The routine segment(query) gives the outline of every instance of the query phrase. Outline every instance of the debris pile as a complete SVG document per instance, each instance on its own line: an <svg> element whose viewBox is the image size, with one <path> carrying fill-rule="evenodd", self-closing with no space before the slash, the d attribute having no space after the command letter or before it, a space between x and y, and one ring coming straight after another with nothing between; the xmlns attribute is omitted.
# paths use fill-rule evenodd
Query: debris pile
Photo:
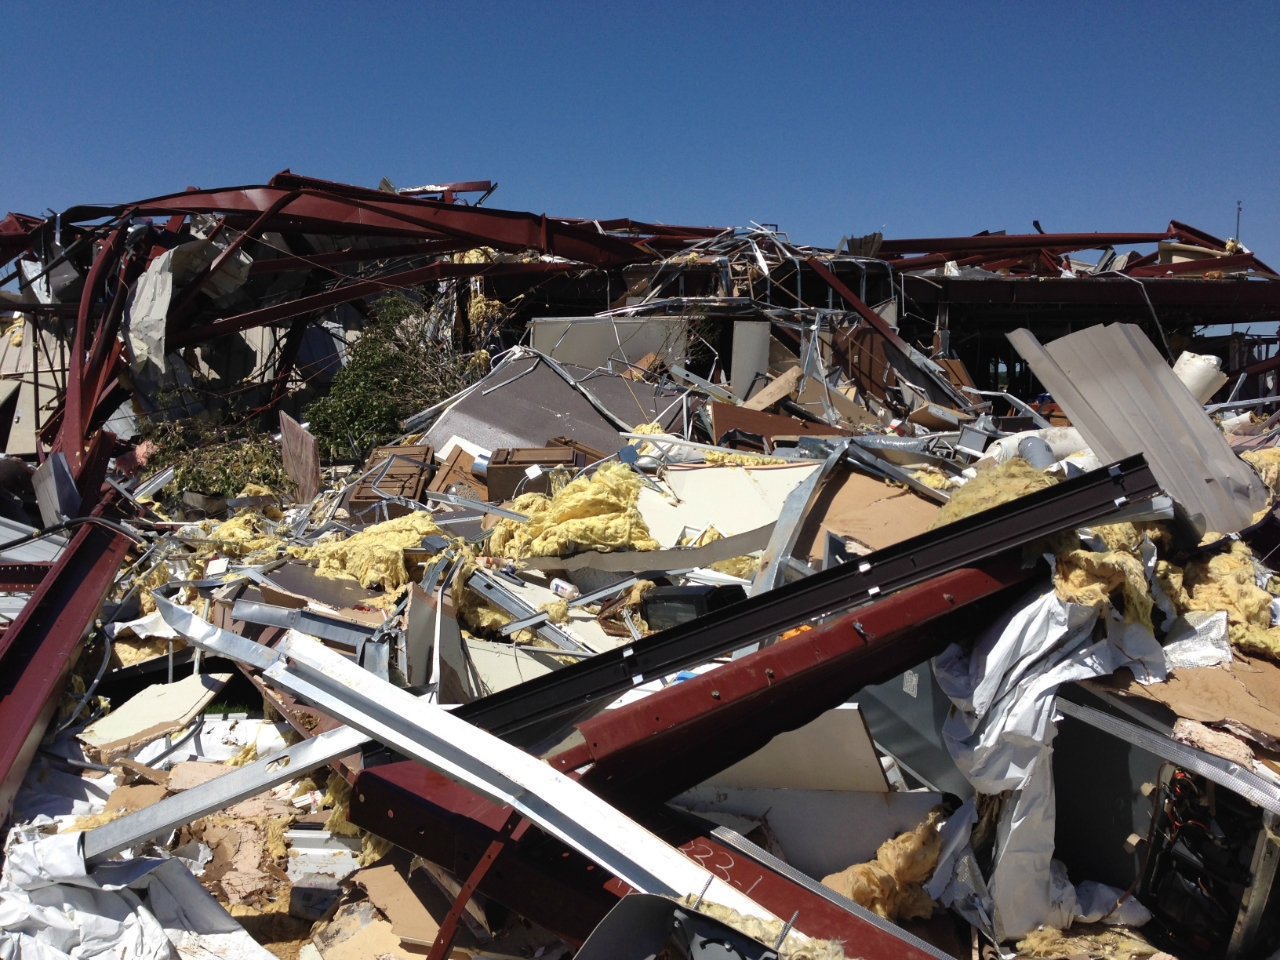
<svg viewBox="0 0 1280 960"><path fill-rule="evenodd" d="M976 957L1266 957L1280 945L1280 909L1270 905L1280 824L1280 395L1275 337L1220 333L1221 325L1280 320L1280 278L1248 250L1175 221L1161 233L843 239L833 250L800 245L771 225L727 228L554 218L488 208L489 181L371 190L283 173L262 184L5 220L9 322L0 363L0 606L1 806L8 828L0 886L0 955L18 957L121 955L329 960L363 957Z"/></svg>

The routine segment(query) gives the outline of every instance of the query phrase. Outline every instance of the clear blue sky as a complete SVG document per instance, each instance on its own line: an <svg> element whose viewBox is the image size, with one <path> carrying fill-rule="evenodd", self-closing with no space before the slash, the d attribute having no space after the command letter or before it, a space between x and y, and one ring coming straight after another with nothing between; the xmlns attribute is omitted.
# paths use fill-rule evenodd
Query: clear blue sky
<svg viewBox="0 0 1280 960"><path fill-rule="evenodd" d="M623 217L695 224L777 223L798 242L832 245L842 236L882 229L889 236L972 234L984 229L1029 232L1035 218L1048 230L1158 230L1175 217L1223 237L1234 233L1235 201L1244 200L1242 240L1263 258L1280 267L1280 5L1180 3L824 4L777 3L495 4L254 3L70 4L0 3L9 77L0 118L0 207L34 214L80 202L125 201L182 189L264 181L280 168L365 185L491 178L501 184L490 205L570 216Z"/></svg>

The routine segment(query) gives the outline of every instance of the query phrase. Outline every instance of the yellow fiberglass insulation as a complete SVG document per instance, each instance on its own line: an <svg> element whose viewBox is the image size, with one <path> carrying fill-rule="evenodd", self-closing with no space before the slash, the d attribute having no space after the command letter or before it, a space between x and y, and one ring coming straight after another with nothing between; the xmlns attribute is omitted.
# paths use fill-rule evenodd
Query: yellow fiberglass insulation
<svg viewBox="0 0 1280 960"><path fill-rule="evenodd" d="M152 590L168 583L172 577L172 572L167 563L159 562L152 567L138 585L141 611L144 616L154 613L157 608Z"/></svg>
<svg viewBox="0 0 1280 960"><path fill-rule="evenodd" d="M931 916L935 905L922 888L935 869L941 850L941 839L936 827L943 814L941 808L934 808L919 826L881 844L875 860L854 865L843 871L823 878L822 883L890 921Z"/></svg>
<svg viewBox="0 0 1280 960"><path fill-rule="evenodd" d="M459 552L461 560L451 582L450 592L458 621L477 633L482 634L498 630L513 619L503 611L489 604L481 594L465 586L478 567L474 551L470 546L460 545ZM509 638L515 643L532 635L530 631L523 630Z"/></svg>
<svg viewBox="0 0 1280 960"><path fill-rule="evenodd" d="M1114 550L1103 553L1077 549L1057 553L1054 581L1057 595L1065 601L1085 605L1094 605L1108 600L1114 591L1122 589L1126 620L1139 623L1151 630L1153 602L1142 559L1124 550Z"/></svg>
<svg viewBox="0 0 1280 960"><path fill-rule="evenodd" d="M721 451L705 451L705 462L710 465L760 466L785 464L790 462L781 458L758 454L742 453L732 453Z"/></svg>
<svg viewBox="0 0 1280 960"><path fill-rule="evenodd" d="M932 466L927 466L910 472L911 477L921 483L934 489L946 491L964 485L940 469Z"/></svg>
<svg viewBox="0 0 1280 960"><path fill-rule="evenodd" d="M666 432L657 421L637 425L632 429L632 433L643 435L651 435L662 434ZM640 454L649 456L656 455L658 449L653 445L646 442L633 443L633 446L637 446Z"/></svg>
<svg viewBox="0 0 1280 960"><path fill-rule="evenodd" d="M930 530L983 511L1052 485L1056 482L1054 478L1032 467L1024 458L1013 458L995 467L977 471L977 475L953 493L948 503L941 508L929 526Z"/></svg>
<svg viewBox="0 0 1280 960"><path fill-rule="evenodd" d="M408 584L410 578L404 562L404 549L420 546L423 537L441 532L428 514L416 511L408 515L370 526L342 540L324 540L310 547L291 547L289 553L300 559L319 562L317 573L321 576L336 579L355 579L366 589L376 584L390 592Z"/></svg>
<svg viewBox="0 0 1280 960"><path fill-rule="evenodd" d="M275 496L275 492L270 487L255 483L247 483L237 496L241 498L271 496ZM272 521L280 521L283 517L283 513L278 506L268 505L262 508L262 514Z"/></svg>
<svg viewBox="0 0 1280 960"><path fill-rule="evenodd" d="M1147 941L1140 932L1124 927L1104 927L1100 924L1082 924L1071 927L1074 933L1067 933L1054 927L1042 926L1030 932L1016 944L1017 955L1021 957L1042 958L1046 960L1064 960L1068 958L1093 957L1105 960L1136 960L1158 954L1158 948Z"/></svg>
<svg viewBox="0 0 1280 960"><path fill-rule="evenodd" d="M753 580L760 567L760 556L744 555L714 562L708 565L708 569L742 579Z"/></svg>
<svg viewBox="0 0 1280 960"><path fill-rule="evenodd" d="M1280 660L1280 627L1271 627L1270 604L1273 596L1256 585L1252 553L1247 545L1239 541L1233 541L1228 551L1191 562L1181 569L1168 563L1157 563L1157 578L1179 612L1226 610L1231 642L1243 652Z"/></svg>
<svg viewBox="0 0 1280 960"><path fill-rule="evenodd" d="M1267 486L1272 498L1280 496L1280 447L1274 446L1259 450L1252 450L1241 454L1241 458L1252 466Z"/></svg>
<svg viewBox="0 0 1280 960"><path fill-rule="evenodd" d="M579 477L550 498L534 493L521 495L514 501L513 509L530 517L527 523L504 518L493 528L488 544L489 555L515 559L565 555L582 550L605 552L620 550L659 550L660 544L650 536L647 526L636 505L641 479L628 467L617 462L602 465L591 477Z"/></svg>
<svg viewBox="0 0 1280 960"><path fill-rule="evenodd" d="M284 545L284 540L264 530L265 523L262 516L249 510L245 510L236 516L213 527L207 537L213 542L216 552L224 556L240 558L268 551L274 554L277 548Z"/></svg>
<svg viewBox="0 0 1280 960"><path fill-rule="evenodd" d="M548 613L549 622L556 624L561 624L569 622L568 605L568 601L561 599L557 599L540 605L539 612L544 612Z"/></svg>
<svg viewBox="0 0 1280 960"><path fill-rule="evenodd" d="M784 925L780 919L768 920L758 917L743 914L733 908L704 899L699 902L696 896L687 893L679 902L688 908L697 903L697 912L717 920L751 938L771 946L775 943L782 932ZM781 946L779 952L781 960L845 960L846 955L840 942L811 938L793 929ZM666 956L665 952L658 956Z"/></svg>

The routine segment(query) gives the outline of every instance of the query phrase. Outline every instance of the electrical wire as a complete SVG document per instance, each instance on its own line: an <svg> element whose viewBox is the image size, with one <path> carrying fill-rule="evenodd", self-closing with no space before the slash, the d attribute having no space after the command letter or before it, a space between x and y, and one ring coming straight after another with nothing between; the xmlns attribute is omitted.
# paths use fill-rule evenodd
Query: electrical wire
<svg viewBox="0 0 1280 960"><path fill-rule="evenodd" d="M143 545L146 541L136 533L123 525L100 517L86 516L72 518L39 530L29 535L4 543L0 543L0 552L24 545L84 523L95 523L108 528L127 537L139 545Z"/></svg>
<svg viewBox="0 0 1280 960"><path fill-rule="evenodd" d="M102 661L94 679L83 695L79 695L77 706L65 722L58 727L56 732L60 733L72 725L86 705L90 703L109 665L112 653L112 642L110 636L103 630L102 635L104 646Z"/></svg>

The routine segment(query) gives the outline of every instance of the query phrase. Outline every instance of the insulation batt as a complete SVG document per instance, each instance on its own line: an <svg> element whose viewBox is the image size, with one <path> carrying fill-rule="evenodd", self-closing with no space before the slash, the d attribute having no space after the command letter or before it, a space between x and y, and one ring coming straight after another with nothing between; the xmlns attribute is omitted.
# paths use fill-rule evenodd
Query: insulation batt
<svg viewBox="0 0 1280 960"><path fill-rule="evenodd" d="M1280 627L1271 627L1271 594L1257 586L1252 552L1242 541L1232 541L1229 551L1189 563L1184 569L1163 561L1157 564L1156 572L1162 588L1180 614L1189 611L1226 611L1232 644L1244 652L1280 660Z"/></svg>
<svg viewBox="0 0 1280 960"><path fill-rule="evenodd" d="M1070 935L1053 926L1044 926L1033 931L1015 945L1019 955L1048 960L1056 960L1075 957L1101 957L1107 960L1130 960L1157 955L1158 949L1135 932L1124 929L1115 929L1092 932L1082 932Z"/></svg>
<svg viewBox="0 0 1280 960"><path fill-rule="evenodd" d="M1031 466L1025 459L1015 457L990 469L977 471L977 475L953 493L949 502L942 507L930 525L930 530L992 508L1038 490L1054 485L1055 479Z"/></svg>
<svg viewBox="0 0 1280 960"><path fill-rule="evenodd" d="M1246 451L1240 457L1252 466L1266 485L1273 499L1280 496L1280 448L1272 446L1265 449Z"/></svg>
<svg viewBox="0 0 1280 960"><path fill-rule="evenodd" d="M728 453L720 451L705 451L705 460L708 465L716 465L757 466L770 465L782 465L791 462L780 458L763 455L736 453Z"/></svg>
<svg viewBox="0 0 1280 960"><path fill-rule="evenodd" d="M1065 601L1090 606L1110 603L1114 595L1123 596L1125 620L1152 629L1153 598L1150 590L1144 540L1167 541L1167 531L1155 524L1122 523L1097 527L1093 532L1108 548L1104 551L1083 550L1075 534L1066 534L1050 544L1056 560L1054 584L1059 597ZM977 475L952 494L950 500L938 513L931 525L933 529L1053 485L1057 479L1032 467L1025 459L1014 457L991 469L977 471Z"/></svg>
<svg viewBox="0 0 1280 960"><path fill-rule="evenodd" d="M629 467L619 463L603 464L591 477L578 477L551 498L535 493L523 494L514 501L513 509L530 517L527 523L502 518L490 536L488 548L491 555L513 559L565 555L581 550L611 551L624 549L646 551L659 549L660 544L650 536L648 528L636 505L641 480Z"/></svg>
<svg viewBox="0 0 1280 960"><path fill-rule="evenodd" d="M922 887L934 872L942 847L937 825L943 811L936 807L920 825L884 842L878 849L876 860L854 865L843 871L824 878L823 884L890 921L930 917L936 905Z"/></svg>
<svg viewBox="0 0 1280 960"><path fill-rule="evenodd" d="M345 539L324 540L310 547L289 547L290 555L300 559L319 562L318 575L335 579L355 579L366 589L376 584L388 591L397 590L409 582L410 578L404 562L404 550L421 544L424 537L441 532L428 513L415 512L408 515L370 526Z"/></svg>
<svg viewBox="0 0 1280 960"><path fill-rule="evenodd" d="M240 558L265 551L271 551L273 555L277 547L285 545L283 540L263 530L263 519L261 515L246 509L238 515L213 527L208 534L209 539L218 542L217 550L221 555Z"/></svg>
<svg viewBox="0 0 1280 960"><path fill-rule="evenodd" d="M914 479L923 484L932 488L945 491L957 488L963 485L963 480L953 477L936 467L928 466L912 471L909 475Z"/></svg>

